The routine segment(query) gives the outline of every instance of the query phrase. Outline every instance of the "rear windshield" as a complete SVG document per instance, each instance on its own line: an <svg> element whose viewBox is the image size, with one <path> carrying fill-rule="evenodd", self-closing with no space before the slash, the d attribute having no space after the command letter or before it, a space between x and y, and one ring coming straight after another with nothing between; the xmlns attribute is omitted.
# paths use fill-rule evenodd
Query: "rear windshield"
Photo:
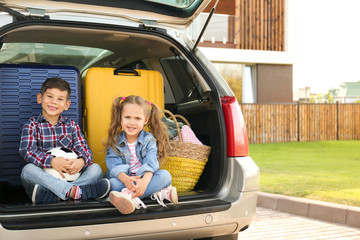
<svg viewBox="0 0 360 240"><path fill-rule="evenodd" d="M191 5L194 1L195 0L150 0L148 1L159 3L161 4L173 6L179 8L185 8Z"/></svg>
<svg viewBox="0 0 360 240"><path fill-rule="evenodd" d="M0 51L0 63L14 64L27 63L43 63L55 65L70 65L75 67L81 71L81 70L85 68L90 64L114 53L104 49L87 47L81 46L77 46L56 44L34 43L4 43Z"/></svg>

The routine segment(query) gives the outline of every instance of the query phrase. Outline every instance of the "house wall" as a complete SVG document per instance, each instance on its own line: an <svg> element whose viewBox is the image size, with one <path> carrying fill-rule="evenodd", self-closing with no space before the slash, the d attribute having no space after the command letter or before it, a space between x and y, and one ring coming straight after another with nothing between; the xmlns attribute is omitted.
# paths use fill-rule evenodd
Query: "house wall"
<svg viewBox="0 0 360 240"><path fill-rule="evenodd" d="M237 0L220 0L218 3L217 7L216 5L216 9L215 13L218 14L224 14L235 15L235 5ZM205 9L203 12L207 13L211 11L211 7L212 8L214 4L210 3ZM215 1L214 2L215 4Z"/></svg>
<svg viewBox="0 0 360 240"><path fill-rule="evenodd" d="M238 7L243 3L247 2L252 4L247 6L259 6L254 3L261 4L259 9L270 4L270 10L274 3L281 14L283 21L283 27L279 31L271 30L271 34L278 34L278 39L284 39L276 44L282 48L276 51L277 48L256 48L246 49L235 46L240 41L229 42L225 44L219 43L204 42L199 44L199 48L212 62L221 63L243 64L255 67L256 93L256 101L263 104L272 103L288 103L293 102L293 65L296 61L297 57L297 50L296 33L297 19L296 15L298 10L296 1L285 0L277 1L272 0L268 1L264 0L259 1L247 0L220 0L216 8L215 14L234 14L236 20L234 26L235 33L239 33L241 29L239 18L240 16L245 17L244 13L241 14ZM254 34L251 38L253 43L257 39ZM209 11L213 5L211 2L206 10ZM265 21L265 18L259 18L260 23ZM256 18L257 11L252 15Z"/></svg>
<svg viewBox="0 0 360 240"><path fill-rule="evenodd" d="M216 7L215 14L223 14L230 15L228 20L229 24L229 35L227 41L233 44L222 44L218 42L212 43L207 42L201 43L201 46L209 47L214 43L213 47L219 47L243 49L281 51L285 51L285 0L220 0ZM210 3L203 12L210 12L216 1L214 3Z"/></svg>
<svg viewBox="0 0 360 240"><path fill-rule="evenodd" d="M289 103L293 101L293 96L292 75L293 65L285 65L263 64L257 64L256 67L257 103L261 104L278 103Z"/></svg>

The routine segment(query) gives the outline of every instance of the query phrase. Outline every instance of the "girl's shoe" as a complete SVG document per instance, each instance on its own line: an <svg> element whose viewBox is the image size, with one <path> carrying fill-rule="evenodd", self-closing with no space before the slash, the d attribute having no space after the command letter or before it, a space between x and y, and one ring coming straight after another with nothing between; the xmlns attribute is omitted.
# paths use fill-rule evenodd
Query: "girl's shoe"
<svg viewBox="0 0 360 240"><path fill-rule="evenodd" d="M128 214L132 213L135 209L140 209L141 207L146 208L147 208L145 204L137 197L136 198L132 198L132 194L129 190L125 188L121 192L115 191L111 191L109 196L110 200L111 203L123 214Z"/></svg>
<svg viewBox="0 0 360 240"><path fill-rule="evenodd" d="M166 206L163 201L165 199L174 204L177 204L178 202L178 196L176 188L170 185L169 186L151 195L151 199L153 200L157 200L157 201L161 206L166 207Z"/></svg>

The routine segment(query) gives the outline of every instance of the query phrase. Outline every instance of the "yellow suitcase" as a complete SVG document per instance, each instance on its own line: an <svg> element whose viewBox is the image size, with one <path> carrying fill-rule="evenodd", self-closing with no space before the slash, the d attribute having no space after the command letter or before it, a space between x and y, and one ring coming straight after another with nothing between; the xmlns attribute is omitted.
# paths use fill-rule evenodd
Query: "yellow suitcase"
<svg viewBox="0 0 360 240"><path fill-rule="evenodd" d="M84 84L84 116L83 120L84 126L84 132L94 157L94 162L100 164L105 174L107 169L105 161L105 150L103 144L106 140L107 132L110 123L111 111L111 107L114 99L120 96L138 95L143 97L147 100L156 104L160 109L164 109L164 91L163 78L159 72L150 70L118 71L114 68L103 68L95 67L90 69L85 73Z"/></svg>

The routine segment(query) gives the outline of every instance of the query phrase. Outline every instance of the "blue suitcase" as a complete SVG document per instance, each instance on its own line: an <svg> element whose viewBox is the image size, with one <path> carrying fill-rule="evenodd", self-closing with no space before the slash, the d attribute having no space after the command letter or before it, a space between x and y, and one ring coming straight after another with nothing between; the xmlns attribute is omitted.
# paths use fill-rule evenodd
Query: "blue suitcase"
<svg viewBox="0 0 360 240"><path fill-rule="evenodd" d="M71 104L69 110L64 112L63 115L72 118L82 127L81 96L80 75L78 70L74 67L68 66L34 65L12 64L0 64L0 144L0 185L9 185L12 187L21 187L20 175L22 167L26 164L19 154L19 145L22 127L24 123L28 121L31 116L37 116L41 111L41 105L37 103L36 97L40 90L42 84L47 78L54 77L60 77L69 82L71 89L71 94L70 98Z"/></svg>

